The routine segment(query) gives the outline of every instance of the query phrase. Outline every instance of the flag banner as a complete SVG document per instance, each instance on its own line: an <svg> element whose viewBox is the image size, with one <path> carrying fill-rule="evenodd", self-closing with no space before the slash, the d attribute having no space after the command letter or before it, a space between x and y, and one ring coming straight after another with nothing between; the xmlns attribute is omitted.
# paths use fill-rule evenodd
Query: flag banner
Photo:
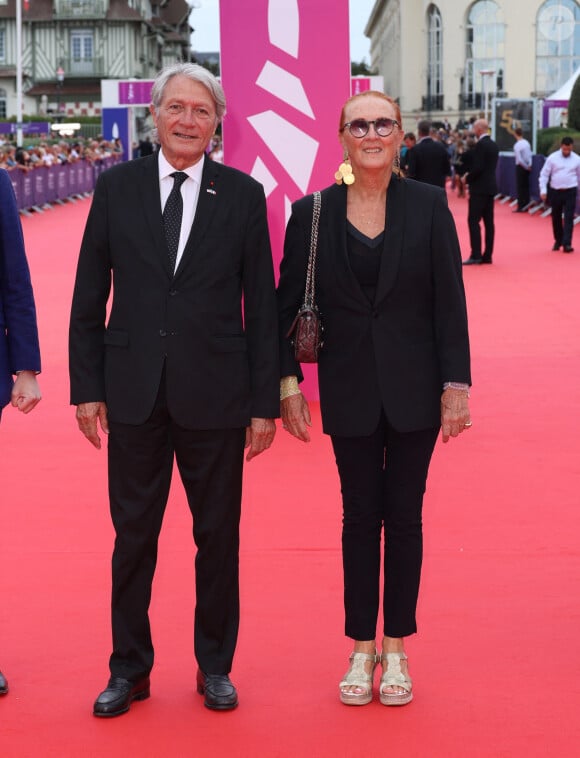
<svg viewBox="0 0 580 758"><path fill-rule="evenodd" d="M250 174L263 184L267 198L269 223L276 276L282 255L285 227L294 201L333 182L335 172L343 157L338 135L341 106L349 96L351 87L348 0L317 0L313 2L289 0L220 0L220 56L221 78L226 93L227 111L223 126L224 162ZM302 388L310 399L317 399L316 365L304 366L305 379Z"/></svg>

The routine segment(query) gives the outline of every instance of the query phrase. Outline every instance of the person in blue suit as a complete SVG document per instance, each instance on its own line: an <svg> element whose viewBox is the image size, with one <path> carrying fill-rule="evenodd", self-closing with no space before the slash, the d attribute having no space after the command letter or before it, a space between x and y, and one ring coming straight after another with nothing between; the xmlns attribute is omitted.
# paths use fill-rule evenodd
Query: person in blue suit
<svg viewBox="0 0 580 758"><path fill-rule="evenodd" d="M0 168L0 420L4 406L9 404L26 414L33 410L40 400L41 396L36 376L40 371L40 356L35 306L29 270L25 252L23 236L14 191L8 173ZM0 671L0 696L8 693L8 684Z"/></svg>

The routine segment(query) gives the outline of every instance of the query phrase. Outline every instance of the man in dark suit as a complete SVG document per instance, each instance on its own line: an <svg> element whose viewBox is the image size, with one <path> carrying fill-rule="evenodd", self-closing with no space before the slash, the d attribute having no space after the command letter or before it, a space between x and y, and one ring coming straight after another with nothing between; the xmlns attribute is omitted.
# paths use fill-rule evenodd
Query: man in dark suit
<svg viewBox="0 0 580 758"><path fill-rule="evenodd" d="M205 158L205 150L226 110L222 86L205 68L192 64L176 64L159 73L153 88L151 111L161 147L156 154L114 167L99 177L81 248L72 307L70 333L71 402L76 405L79 427L93 445L100 448L97 421L108 436L109 497L116 538L113 559L112 618L113 644L108 685L93 704L95 716L115 716L128 711L132 701L149 697L153 653L148 612L160 530L175 458L193 518L196 558L195 652L198 663L197 688L209 709L226 710L237 707L237 692L229 678L237 637L239 617L238 556L243 450L249 446L248 461L271 445L279 412L279 380L275 288L263 187L244 173ZM109 320L104 318L113 278L114 284Z"/></svg>
<svg viewBox="0 0 580 758"><path fill-rule="evenodd" d="M418 133L419 139L416 145L409 150L406 157L407 171L407 177L445 188L446 178L451 175L450 157L444 145L430 136L431 130L431 122L423 120L418 123Z"/></svg>
<svg viewBox="0 0 580 758"><path fill-rule="evenodd" d="M473 151L471 166L465 177L469 187L468 220L471 250L470 257L463 261L464 265L492 264L492 260L494 240L494 200L497 190L496 169L499 153L499 148L489 135L489 127L486 119L477 119L473 126L473 132L477 138L477 142ZM483 221L485 233L485 246L482 254L482 245L480 221Z"/></svg>
<svg viewBox="0 0 580 758"><path fill-rule="evenodd" d="M40 371L40 356L35 305L21 226L12 183L7 172L0 168L0 420L4 406L9 404L26 414L35 408L41 398L36 376ZM0 671L0 696L8 693L8 683Z"/></svg>
<svg viewBox="0 0 580 758"><path fill-rule="evenodd" d="M150 137L146 137L145 139L140 141L139 146L139 151L140 157L145 157L145 156L153 154L154 150L154 147L151 141Z"/></svg>

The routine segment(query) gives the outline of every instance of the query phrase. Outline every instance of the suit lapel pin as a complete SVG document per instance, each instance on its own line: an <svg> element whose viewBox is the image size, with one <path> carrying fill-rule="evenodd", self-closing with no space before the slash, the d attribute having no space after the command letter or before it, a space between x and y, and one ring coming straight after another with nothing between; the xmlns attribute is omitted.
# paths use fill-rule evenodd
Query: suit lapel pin
<svg viewBox="0 0 580 758"><path fill-rule="evenodd" d="M206 189L206 192L210 194L215 195L217 194L215 190L213 189L214 185L214 181L210 181L210 187Z"/></svg>

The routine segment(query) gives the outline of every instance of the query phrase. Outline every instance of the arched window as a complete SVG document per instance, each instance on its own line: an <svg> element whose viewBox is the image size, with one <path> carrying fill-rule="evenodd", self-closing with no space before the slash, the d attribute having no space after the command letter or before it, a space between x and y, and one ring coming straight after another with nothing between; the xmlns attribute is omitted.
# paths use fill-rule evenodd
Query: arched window
<svg viewBox="0 0 580 758"><path fill-rule="evenodd" d="M423 110L443 110L443 39L441 14L437 6L431 4L427 11L427 25L428 33L427 42L428 46L427 55L427 92L423 108Z"/></svg>
<svg viewBox="0 0 580 758"><path fill-rule="evenodd" d="M505 26L500 8L494 0L477 0L468 11L466 30L467 34L466 43L465 70L463 81L463 105L467 108L476 108L487 111L487 100L496 95L502 94L505 69Z"/></svg>
<svg viewBox="0 0 580 758"><path fill-rule="evenodd" d="M541 97L552 93L568 80L580 65L580 5L573 0L546 0L538 10L536 28L536 94Z"/></svg>

